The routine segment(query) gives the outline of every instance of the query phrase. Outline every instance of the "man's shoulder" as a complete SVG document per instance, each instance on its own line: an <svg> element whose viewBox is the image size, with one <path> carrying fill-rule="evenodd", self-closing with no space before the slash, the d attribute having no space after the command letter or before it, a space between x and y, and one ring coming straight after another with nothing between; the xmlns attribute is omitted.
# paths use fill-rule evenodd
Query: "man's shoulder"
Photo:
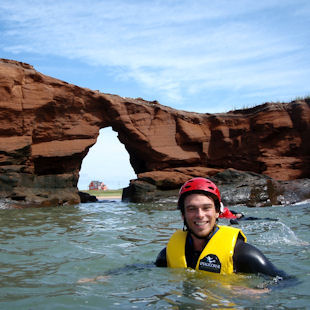
<svg viewBox="0 0 310 310"><path fill-rule="evenodd" d="M163 248L158 255L156 259L155 264L158 267L167 267L166 249L167 248Z"/></svg>

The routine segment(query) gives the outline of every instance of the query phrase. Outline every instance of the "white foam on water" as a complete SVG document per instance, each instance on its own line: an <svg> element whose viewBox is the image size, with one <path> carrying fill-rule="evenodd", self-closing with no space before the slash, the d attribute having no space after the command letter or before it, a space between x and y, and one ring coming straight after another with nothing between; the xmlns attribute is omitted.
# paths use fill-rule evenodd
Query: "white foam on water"
<svg viewBox="0 0 310 310"><path fill-rule="evenodd" d="M0 201L0 210L10 209L14 208L11 206L13 205L5 201Z"/></svg>
<svg viewBox="0 0 310 310"><path fill-rule="evenodd" d="M294 204L291 205L295 206L307 204L310 204L310 199L309 199L302 201L294 203Z"/></svg>
<svg viewBox="0 0 310 310"><path fill-rule="evenodd" d="M288 226L281 221L275 222L265 221L267 222L263 222L255 223L252 227L248 227L251 231L255 231L259 229L260 231L256 240L259 240L259 243L265 245L272 245L281 246L285 245L302 246L308 246L309 242L303 240L297 237L293 230Z"/></svg>

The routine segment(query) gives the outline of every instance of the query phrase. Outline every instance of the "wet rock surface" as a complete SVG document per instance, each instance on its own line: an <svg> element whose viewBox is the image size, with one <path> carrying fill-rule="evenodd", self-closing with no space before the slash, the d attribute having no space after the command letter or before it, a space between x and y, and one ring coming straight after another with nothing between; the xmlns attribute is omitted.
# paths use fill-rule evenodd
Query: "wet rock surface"
<svg viewBox="0 0 310 310"><path fill-rule="evenodd" d="M228 206L237 205L244 205L248 207L266 207L274 205L287 205L294 204L298 202L310 199L310 179L300 179L288 181L279 181L266 176L251 172L238 171L233 169L227 169L211 176L207 175L198 175L210 179L217 184L220 190L223 203ZM171 185L168 189L164 190L160 182L158 184L156 180L144 179L132 180L130 186L123 191L123 199L135 202L154 202L160 198L171 198L177 200L179 189L186 180L194 176L186 175L183 179L179 178L179 182L175 183L174 190Z"/></svg>
<svg viewBox="0 0 310 310"><path fill-rule="evenodd" d="M96 196L91 195L85 192L78 191L80 192L78 192L80 199L81 203L96 202L99 200L96 197Z"/></svg>

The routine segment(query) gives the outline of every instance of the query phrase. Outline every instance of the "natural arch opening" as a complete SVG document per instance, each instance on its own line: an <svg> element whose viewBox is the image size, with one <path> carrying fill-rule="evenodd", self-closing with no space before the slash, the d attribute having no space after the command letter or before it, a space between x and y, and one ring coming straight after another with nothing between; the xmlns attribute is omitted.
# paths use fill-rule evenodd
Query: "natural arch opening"
<svg viewBox="0 0 310 310"><path fill-rule="evenodd" d="M81 190L88 190L91 181L99 181L104 183L108 189L118 189L126 187L129 185L129 180L137 178L131 165L129 159L129 155L124 146L117 138L117 133L110 127L100 129L97 141L90 149L88 153L83 160L79 174L78 189Z"/></svg>

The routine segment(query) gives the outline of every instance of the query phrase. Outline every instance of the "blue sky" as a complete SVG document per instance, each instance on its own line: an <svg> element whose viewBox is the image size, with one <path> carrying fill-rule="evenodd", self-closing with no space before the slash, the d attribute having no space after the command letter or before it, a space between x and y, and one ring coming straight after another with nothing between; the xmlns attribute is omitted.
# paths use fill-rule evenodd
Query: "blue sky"
<svg viewBox="0 0 310 310"><path fill-rule="evenodd" d="M226 112L233 109L253 106L269 101L289 101L295 98L310 95L310 1L306 0L226 0L162 0L126 0L60 0L0 0L0 57L12 59L29 63L43 73L79 86L127 97L141 97L147 100L158 100L161 104L182 110L206 113ZM136 178L129 164L128 155L111 130L106 129L83 162L79 187L84 188L92 178L102 180L111 188L127 186L130 178ZM91 163L97 160L95 168Z"/></svg>

